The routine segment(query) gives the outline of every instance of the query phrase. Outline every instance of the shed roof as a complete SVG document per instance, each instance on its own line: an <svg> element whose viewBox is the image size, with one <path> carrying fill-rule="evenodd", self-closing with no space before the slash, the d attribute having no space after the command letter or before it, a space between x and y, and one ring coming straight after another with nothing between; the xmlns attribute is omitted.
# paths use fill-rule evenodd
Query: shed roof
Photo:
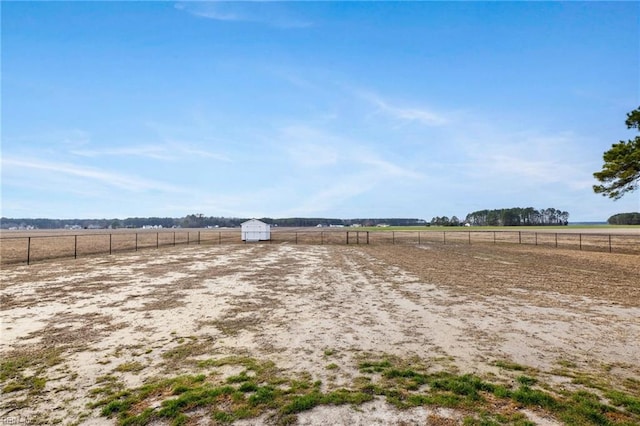
<svg viewBox="0 0 640 426"><path fill-rule="evenodd" d="M264 222L257 219L251 219L241 223L241 225L244 225L250 223L258 223L266 225L268 225L268 224Z"/></svg>

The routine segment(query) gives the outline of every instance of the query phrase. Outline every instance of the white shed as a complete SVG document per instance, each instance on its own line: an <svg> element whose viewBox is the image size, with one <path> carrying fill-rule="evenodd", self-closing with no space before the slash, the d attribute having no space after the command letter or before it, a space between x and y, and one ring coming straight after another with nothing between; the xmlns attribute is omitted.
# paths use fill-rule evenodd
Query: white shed
<svg viewBox="0 0 640 426"><path fill-rule="evenodd" d="M270 240L270 225L259 220L255 219L251 219L241 224L241 229L242 241L252 242L253 241L263 241Z"/></svg>

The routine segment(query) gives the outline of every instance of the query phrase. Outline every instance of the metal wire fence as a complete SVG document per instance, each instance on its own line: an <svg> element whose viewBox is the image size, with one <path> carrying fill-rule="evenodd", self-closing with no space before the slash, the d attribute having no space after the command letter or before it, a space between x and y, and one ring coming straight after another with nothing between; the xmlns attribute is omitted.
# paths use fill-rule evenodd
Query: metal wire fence
<svg viewBox="0 0 640 426"><path fill-rule="evenodd" d="M314 230L291 230L279 229L271 232L270 239L258 244L284 244L355 245L413 245L436 244L522 244L556 248L631 254L640 254L640 234L633 234L515 231L511 230L499 231L431 231L375 231L341 230L322 231ZM8 236L0 238L0 264L32 263L38 261L62 258L75 258L92 255L105 255L120 252L184 245L205 245L246 244L241 239L239 230L181 230L177 231L108 232L67 234L59 232L48 235Z"/></svg>

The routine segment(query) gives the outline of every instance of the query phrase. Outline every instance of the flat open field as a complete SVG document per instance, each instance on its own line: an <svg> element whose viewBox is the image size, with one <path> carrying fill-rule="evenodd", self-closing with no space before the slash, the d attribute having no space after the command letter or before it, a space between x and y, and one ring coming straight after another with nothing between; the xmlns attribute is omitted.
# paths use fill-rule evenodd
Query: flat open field
<svg viewBox="0 0 640 426"><path fill-rule="evenodd" d="M263 244L195 245L2 267L0 422L8 423L115 424L260 424L343 425L640 424L640 256L515 245L424 244L417 245L325 245Z"/></svg>
<svg viewBox="0 0 640 426"><path fill-rule="evenodd" d="M598 227L583 228L567 227L422 227L361 228L272 228L270 244L286 243L297 244L328 244L417 245L429 243L454 244L458 243L475 244L517 244L581 250L634 254L640 254L640 227L611 226L606 228ZM172 229L152 230L130 229L106 230L60 230L0 231L0 264L31 263L49 259L76 258L91 255L104 255L125 251L131 251L180 245L216 245L241 243L240 229Z"/></svg>

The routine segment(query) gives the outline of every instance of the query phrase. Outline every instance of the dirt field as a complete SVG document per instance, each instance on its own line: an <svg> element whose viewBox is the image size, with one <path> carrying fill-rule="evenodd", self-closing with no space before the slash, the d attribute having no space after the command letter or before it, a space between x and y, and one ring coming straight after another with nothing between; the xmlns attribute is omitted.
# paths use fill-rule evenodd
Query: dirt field
<svg viewBox="0 0 640 426"><path fill-rule="evenodd" d="M232 422L239 424L369 425L542 424L588 424L640 424L640 256L534 247L427 243L419 246L330 246L279 244L187 246L2 267L1 349L2 353L0 423L114 424L120 421L135 424L204 424Z"/></svg>

